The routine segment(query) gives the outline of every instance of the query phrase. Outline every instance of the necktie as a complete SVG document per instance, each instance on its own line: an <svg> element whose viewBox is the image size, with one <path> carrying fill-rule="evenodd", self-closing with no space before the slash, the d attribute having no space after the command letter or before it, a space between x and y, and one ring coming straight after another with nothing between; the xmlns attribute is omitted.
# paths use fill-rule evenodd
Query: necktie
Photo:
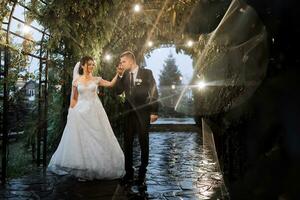
<svg viewBox="0 0 300 200"><path fill-rule="evenodd" d="M130 75L130 93L131 95L134 85L134 81L133 72L131 72Z"/></svg>

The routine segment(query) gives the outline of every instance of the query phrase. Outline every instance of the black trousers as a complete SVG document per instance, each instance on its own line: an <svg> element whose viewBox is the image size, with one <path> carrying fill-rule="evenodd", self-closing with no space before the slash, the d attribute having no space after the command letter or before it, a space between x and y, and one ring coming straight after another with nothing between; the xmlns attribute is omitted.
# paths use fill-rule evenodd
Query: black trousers
<svg viewBox="0 0 300 200"><path fill-rule="evenodd" d="M139 169L139 177L140 179L144 179L147 171L148 162L149 158L149 137L150 117L150 113L148 112L140 112L138 113L134 111L130 111L132 112L128 113L125 119L126 121L124 138L125 164L126 175L130 177L133 177L134 173L133 162L133 143L135 134L137 134L140 147L141 151L141 165Z"/></svg>

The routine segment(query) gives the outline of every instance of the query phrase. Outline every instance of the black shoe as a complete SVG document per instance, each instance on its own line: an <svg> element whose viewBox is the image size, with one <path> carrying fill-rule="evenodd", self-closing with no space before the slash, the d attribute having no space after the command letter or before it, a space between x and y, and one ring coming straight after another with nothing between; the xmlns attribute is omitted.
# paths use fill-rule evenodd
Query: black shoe
<svg viewBox="0 0 300 200"><path fill-rule="evenodd" d="M138 188L139 192L143 192L147 191L147 186L145 182L146 181L142 182L138 185Z"/></svg>
<svg viewBox="0 0 300 200"><path fill-rule="evenodd" d="M140 199L139 197L139 195L140 197L139 192L133 190L132 187L130 187L126 189L126 196L130 199Z"/></svg>
<svg viewBox="0 0 300 200"><path fill-rule="evenodd" d="M145 184L146 173L141 172L143 173L140 172L138 176L138 178L136 182L137 185L141 185Z"/></svg>
<svg viewBox="0 0 300 200"><path fill-rule="evenodd" d="M86 182L88 180L83 178L81 178L76 179L80 182Z"/></svg>
<svg viewBox="0 0 300 200"><path fill-rule="evenodd" d="M126 174L121 180L120 184L123 185L131 185L133 182L133 176L132 175L128 175Z"/></svg>
<svg viewBox="0 0 300 200"><path fill-rule="evenodd" d="M138 188L139 191L146 191L147 190L147 186L144 178L139 178L136 182L136 184Z"/></svg>
<svg viewBox="0 0 300 200"><path fill-rule="evenodd" d="M143 167L140 167L139 169L138 178L138 182L144 182L144 181L146 177L147 169Z"/></svg>

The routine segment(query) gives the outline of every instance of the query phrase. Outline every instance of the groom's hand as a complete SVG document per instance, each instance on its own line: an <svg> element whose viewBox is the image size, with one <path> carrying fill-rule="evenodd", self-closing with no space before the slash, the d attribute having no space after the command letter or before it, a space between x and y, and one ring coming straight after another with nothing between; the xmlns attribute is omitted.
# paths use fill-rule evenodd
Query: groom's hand
<svg viewBox="0 0 300 200"><path fill-rule="evenodd" d="M155 122L158 118L158 115L151 114L150 117L150 121L151 123Z"/></svg>

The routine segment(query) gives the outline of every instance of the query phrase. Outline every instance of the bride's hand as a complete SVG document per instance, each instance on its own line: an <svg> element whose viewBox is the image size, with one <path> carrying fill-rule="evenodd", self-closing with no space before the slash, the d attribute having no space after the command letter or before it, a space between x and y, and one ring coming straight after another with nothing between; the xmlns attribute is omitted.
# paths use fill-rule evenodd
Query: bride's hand
<svg viewBox="0 0 300 200"><path fill-rule="evenodd" d="M75 107L77 102L73 100L72 100L70 104L70 108L74 108Z"/></svg>
<svg viewBox="0 0 300 200"><path fill-rule="evenodd" d="M117 74L122 77L124 73L125 70L121 64L120 63L117 67Z"/></svg>

